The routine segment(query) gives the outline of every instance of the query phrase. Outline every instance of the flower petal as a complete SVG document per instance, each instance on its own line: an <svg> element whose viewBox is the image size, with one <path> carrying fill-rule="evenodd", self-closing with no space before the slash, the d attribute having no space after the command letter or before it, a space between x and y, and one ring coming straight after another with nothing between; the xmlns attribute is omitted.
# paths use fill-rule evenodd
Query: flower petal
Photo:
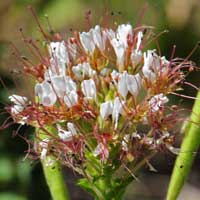
<svg viewBox="0 0 200 200"><path fill-rule="evenodd" d="M68 121L67 126L68 130L72 133L73 136L77 135L77 132L75 127L73 123L69 122Z"/></svg>
<svg viewBox="0 0 200 200"><path fill-rule="evenodd" d="M125 56L125 50L126 50L123 42L115 38L114 37L111 41L111 43L114 49L117 59L117 64L121 66L125 65L124 64Z"/></svg>
<svg viewBox="0 0 200 200"><path fill-rule="evenodd" d="M26 97L17 95L13 94L15 95L12 95L8 97L11 102L17 105L25 105L27 102L28 101Z"/></svg>
<svg viewBox="0 0 200 200"><path fill-rule="evenodd" d="M93 55L95 48L95 46L92 35L92 31L88 31L90 32L83 32L79 34L81 43L85 51L91 55Z"/></svg>
<svg viewBox="0 0 200 200"><path fill-rule="evenodd" d="M128 37L128 35L132 36L132 26L129 24L121 24L123 25L119 25L117 29L117 36L118 40L120 40L123 44L126 49L128 45L127 41Z"/></svg>
<svg viewBox="0 0 200 200"><path fill-rule="evenodd" d="M149 104L151 113L152 112L156 112L160 110L164 105L164 104L168 102L170 100L162 93L157 95L156 95L150 99Z"/></svg>
<svg viewBox="0 0 200 200"><path fill-rule="evenodd" d="M126 80L127 87L129 92L135 97L137 96L141 87L141 78L139 74L135 74L137 75L127 75Z"/></svg>
<svg viewBox="0 0 200 200"><path fill-rule="evenodd" d="M78 102L78 95L76 91L73 90L68 93L66 95L65 93L64 100L65 103L69 108L77 104Z"/></svg>
<svg viewBox="0 0 200 200"><path fill-rule="evenodd" d="M96 88L95 83L93 79L88 79L90 80L83 80L81 84L81 88L83 93L86 98L91 99L96 99Z"/></svg>
<svg viewBox="0 0 200 200"><path fill-rule="evenodd" d="M113 105L112 101L108 101L103 103L100 105L100 114L103 120L107 118L108 116L112 114L113 110Z"/></svg>
<svg viewBox="0 0 200 200"><path fill-rule="evenodd" d="M50 106L54 105L57 99L57 97L50 83L49 83L45 81L43 82L39 84L39 83L35 85L35 92L38 97L39 97L41 104L43 104L45 106Z"/></svg>
<svg viewBox="0 0 200 200"><path fill-rule="evenodd" d="M114 101L113 107L112 118L115 123L115 129L117 129L119 116L122 112L123 111L123 107L124 101L122 101L118 98L120 97L116 97Z"/></svg>
<svg viewBox="0 0 200 200"><path fill-rule="evenodd" d="M125 100L128 93L127 80L127 72L126 71L124 72L123 73L119 75L118 88L118 90L121 95Z"/></svg>
<svg viewBox="0 0 200 200"><path fill-rule="evenodd" d="M99 25L96 25L94 29L92 29L93 39L94 42L97 47L102 51L105 49L105 43L101 34L101 30Z"/></svg>

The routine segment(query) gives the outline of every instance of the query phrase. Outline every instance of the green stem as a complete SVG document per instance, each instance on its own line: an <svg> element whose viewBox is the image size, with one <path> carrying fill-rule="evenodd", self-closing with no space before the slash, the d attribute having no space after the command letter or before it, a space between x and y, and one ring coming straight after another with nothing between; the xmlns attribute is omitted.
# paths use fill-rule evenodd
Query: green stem
<svg viewBox="0 0 200 200"><path fill-rule="evenodd" d="M69 196L66 184L65 185L64 177L63 177L61 164L52 156L46 156L46 158L41 160L42 165L46 181L50 191L52 198L52 200L68 200L70 199ZM41 130L36 130L36 133L38 133L38 136L41 140L44 139L48 138L49 136ZM51 127L47 127L47 130L52 133L54 133L54 129ZM39 142L41 141L37 141L35 142Z"/></svg>
<svg viewBox="0 0 200 200"><path fill-rule="evenodd" d="M195 152L196 152L200 144L200 126L198 125L200 122L200 92L198 92L197 97L195 101L190 119L190 121L187 126L185 130L185 134L181 147L179 155L177 157L174 167L170 182L168 189L167 198L167 200L176 200L184 184L184 182L186 178L189 173L195 156Z"/></svg>
<svg viewBox="0 0 200 200"><path fill-rule="evenodd" d="M49 166L47 165L45 160L43 161L42 162L43 170L45 175L46 181L48 185L51 195L53 200L69 200L69 197L65 182L63 176L61 166L58 161L54 161L52 162L54 163Z"/></svg>

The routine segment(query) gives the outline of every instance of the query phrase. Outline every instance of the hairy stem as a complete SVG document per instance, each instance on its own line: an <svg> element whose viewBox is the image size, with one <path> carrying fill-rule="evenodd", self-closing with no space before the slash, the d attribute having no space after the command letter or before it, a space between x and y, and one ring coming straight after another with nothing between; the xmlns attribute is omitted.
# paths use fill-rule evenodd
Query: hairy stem
<svg viewBox="0 0 200 200"><path fill-rule="evenodd" d="M61 164L52 156L46 156L46 158L41 160L42 165L46 181L50 191L52 198L52 200L69 200L69 196L66 184L65 185L64 177L63 177ZM49 137L43 132L45 131L38 130L36 130L40 139L45 139ZM47 130L53 133L53 129L50 127L48 127ZM37 141L35 142L39 142L41 141Z"/></svg>
<svg viewBox="0 0 200 200"><path fill-rule="evenodd" d="M65 182L63 176L61 168L61 166L58 161L54 161L52 162L54 163L49 166L47 165L45 160L43 161L42 162L43 170L45 175L46 181L48 185L51 195L53 200L69 200L69 197Z"/></svg>
<svg viewBox="0 0 200 200"><path fill-rule="evenodd" d="M185 130L185 134L181 147L179 155L177 157L174 167L170 182L168 189L167 198L167 200L176 200L184 184L184 182L186 178L189 173L195 156L195 152L196 152L199 146L200 142L200 90L197 95L197 99L195 101L190 119L190 121L187 126Z"/></svg>

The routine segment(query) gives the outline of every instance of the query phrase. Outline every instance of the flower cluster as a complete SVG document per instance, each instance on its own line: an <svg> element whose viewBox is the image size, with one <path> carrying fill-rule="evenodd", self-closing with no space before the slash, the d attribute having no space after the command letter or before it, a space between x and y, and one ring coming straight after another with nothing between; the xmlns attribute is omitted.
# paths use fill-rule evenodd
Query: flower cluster
<svg viewBox="0 0 200 200"><path fill-rule="evenodd" d="M41 141L36 144L35 150L41 159L45 159L48 155L52 155L63 163L77 170L79 165L81 165L88 159L92 157L103 163L114 165L113 160L128 162L134 161L135 165L149 154L163 147L167 147L171 146L174 138L173 128L175 123L179 121L178 115L179 110L170 105L168 95L173 94L178 90L181 89L185 76L181 69L190 66L186 60L182 61L175 59L168 60L164 57L160 56L155 49L151 50L145 50L149 38L145 36L146 28L142 27L133 28L130 24L122 24L113 29L101 27L98 25L86 32L75 32L73 36L69 38L65 41L60 38L56 41L46 41L46 47L48 51L48 55L44 55L39 65L34 67L27 64L23 67L25 72L33 76L36 82L34 90L35 94L35 99L31 101L25 97L14 95L9 97L12 103L13 103L9 110L14 120L18 123L25 124L29 124L37 128L36 136L38 132L43 131L42 137L35 137Z"/></svg>

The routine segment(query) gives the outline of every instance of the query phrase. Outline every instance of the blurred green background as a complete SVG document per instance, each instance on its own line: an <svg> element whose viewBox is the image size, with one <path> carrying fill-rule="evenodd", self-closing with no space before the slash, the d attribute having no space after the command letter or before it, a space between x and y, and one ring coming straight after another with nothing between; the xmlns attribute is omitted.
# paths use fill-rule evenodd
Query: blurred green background
<svg viewBox="0 0 200 200"><path fill-rule="evenodd" d="M54 31L58 31L65 37L73 30L83 31L85 27L85 12L91 10L92 25L98 24L101 20L102 15L108 10L112 22L123 23L129 22L134 26L138 20L139 16L145 4L149 4L148 5L143 17L142 24L150 25L155 27L155 32L158 33L164 30L169 30L168 34L163 34L159 39L159 44L162 54L169 59L171 54L173 45L176 44L176 57L185 57L189 54L200 39L200 0L150 0L146 1L140 0L64 0L0 0L0 76L4 81L8 89L5 89L1 84L0 89L0 110L8 103L7 98L8 94L16 93L16 88L13 79L23 79L18 70L19 63L12 55L12 51L10 47L10 42L14 43L24 55L28 55L24 46L19 32L19 28L23 28L25 34L30 38L37 39L41 35L35 22L33 17L27 8L28 5L32 5L36 12L45 30L48 30L47 21L44 15L48 15L50 23ZM18 129L17 124L5 130L0 130L0 200L46 200L50 199L49 193L43 176L40 164L36 161L24 160L27 143L18 137L13 137L12 131ZM172 168L175 156L164 155L160 154L152 162L158 172L156 173L145 171L141 174L139 183L133 183L127 191L127 195L126 199L149 200L160 200L164 199L169 178ZM197 154L197 158L190 176L179 200L197 200L200 193L200 186L198 189L198 184L200 181L200 169L199 154ZM83 191L74 185L78 177L68 169L64 169L67 183L69 187L72 200L88 200L92 198ZM199 73L194 72L189 75L188 80L199 87L200 83ZM29 138L33 130L29 127L22 127L19 132ZM200 51L198 49L190 58L200 66ZM23 82L18 81L19 90L27 94L27 90L19 86L22 85L28 88L28 85ZM196 91L186 87L186 95L195 96ZM0 115L0 123L2 124L9 115ZM193 101L183 100L188 107L192 106ZM175 98L174 101L179 100Z"/></svg>

